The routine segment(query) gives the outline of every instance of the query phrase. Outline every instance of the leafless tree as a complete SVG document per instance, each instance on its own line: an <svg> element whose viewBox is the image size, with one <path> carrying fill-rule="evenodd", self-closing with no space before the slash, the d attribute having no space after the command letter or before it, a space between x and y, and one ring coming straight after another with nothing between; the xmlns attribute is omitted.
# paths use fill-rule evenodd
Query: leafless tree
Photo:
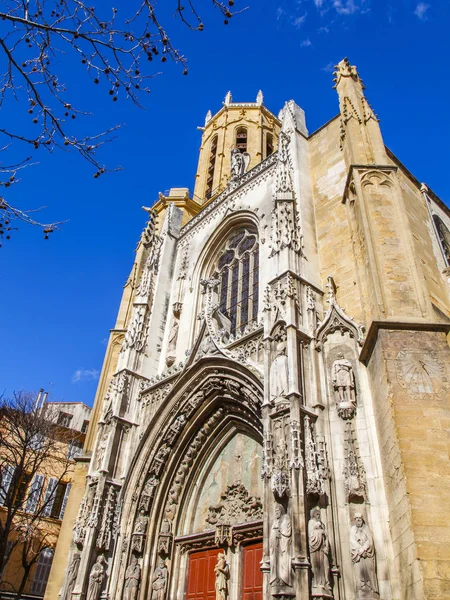
<svg viewBox="0 0 450 600"><path fill-rule="evenodd" d="M20 597L32 568L46 548L54 546L56 540L48 521L50 517L58 518L59 514L55 516L55 507L60 513L67 479L73 466L69 449L79 440L80 434L57 424L56 412L48 407L38 407L34 394L20 392L7 399L2 399L0 403L0 581L3 585L5 567L15 549L19 547L22 569L22 581L17 592Z"/></svg>
<svg viewBox="0 0 450 600"><path fill-rule="evenodd" d="M97 156L98 150L113 137L116 127L86 136L80 135L76 120L87 115L87 108L76 106L69 96L62 74L67 63L75 58L93 84L106 87L110 98L114 102L123 97L140 106L143 94L149 92L148 79L155 76L154 62L172 60L179 64L184 74L188 74L187 59L174 45L167 29L160 20L155 0L130 0L123 11L112 7L109 2L99 2L97 6L84 0L4 0L0 12L2 31L0 35L0 53L4 64L0 81L0 108L6 107L11 98L22 103L29 117L21 120L15 129L4 124L0 132L6 141L0 152L10 154L11 143L19 142L32 149L44 149L52 153L56 148L76 151L93 166L95 179L108 170ZM0 197L0 239L9 238L17 220L42 226L46 238L60 223L41 223L34 216L32 211L14 207L8 202L5 191ZM207 0L172 0L175 14L189 30L202 31L205 27L196 4L205 4ZM0 184L5 190L18 181L18 172L32 162L29 153L14 164L0 164ZM235 13L234 1L208 0L216 8L226 24Z"/></svg>

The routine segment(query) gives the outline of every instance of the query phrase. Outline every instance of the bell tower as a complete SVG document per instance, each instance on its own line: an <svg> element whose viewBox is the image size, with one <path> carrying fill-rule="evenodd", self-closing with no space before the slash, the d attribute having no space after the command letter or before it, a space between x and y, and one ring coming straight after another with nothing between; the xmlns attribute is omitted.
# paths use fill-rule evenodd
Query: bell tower
<svg viewBox="0 0 450 600"><path fill-rule="evenodd" d="M204 127L199 127L203 132L195 183L194 194L194 200L200 204L205 204L223 190L230 178L231 162L231 152L235 147L241 152L250 154L248 169L251 169L275 151L281 126L280 120L264 106L262 92L258 91L255 103L239 103L233 102L231 92L227 93L221 109L213 117L210 110L206 115Z"/></svg>

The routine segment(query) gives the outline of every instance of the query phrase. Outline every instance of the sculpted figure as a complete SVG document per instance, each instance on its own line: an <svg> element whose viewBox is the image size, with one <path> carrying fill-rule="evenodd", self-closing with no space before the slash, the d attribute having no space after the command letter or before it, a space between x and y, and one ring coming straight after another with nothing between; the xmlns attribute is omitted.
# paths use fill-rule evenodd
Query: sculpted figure
<svg viewBox="0 0 450 600"><path fill-rule="evenodd" d="M341 354L332 366L332 381L334 389L336 402L339 415L343 418L353 418L356 408L355 380L351 362L344 358Z"/></svg>
<svg viewBox="0 0 450 600"><path fill-rule="evenodd" d="M233 148L231 152L231 178L236 179L240 177L244 174L245 170L245 164L246 162L244 154L240 152L239 148Z"/></svg>
<svg viewBox="0 0 450 600"><path fill-rule="evenodd" d="M167 583L168 571L166 566L164 560L160 560L158 566L155 570L153 578L152 587L152 600L164 600L165 592Z"/></svg>
<svg viewBox="0 0 450 600"><path fill-rule="evenodd" d="M274 337L275 349L275 356L270 369L270 396L271 400L276 401L281 398L285 398L289 388L288 381L288 359L286 355L286 341L284 332L280 332Z"/></svg>
<svg viewBox="0 0 450 600"><path fill-rule="evenodd" d="M176 355L176 349L178 334L179 324L178 317L174 316L172 327L169 335L166 362L167 366L171 366L174 363Z"/></svg>
<svg viewBox="0 0 450 600"><path fill-rule="evenodd" d="M292 532L290 520L282 505L277 504L275 510L275 518L273 522L270 534L270 583L273 585L285 584L291 586L291 542Z"/></svg>
<svg viewBox="0 0 450 600"><path fill-rule="evenodd" d="M146 532L148 521L148 516L146 516L142 510L141 511L135 523L134 533L144 534Z"/></svg>
<svg viewBox="0 0 450 600"><path fill-rule="evenodd" d="M124 600L134 600L136 599L140 581L141 573L141 568L137 560L136 556L133 555L130 564L127 568L125 574Z"/></svg>
<svg viewBox="0 0 450 600"><path fill-rule="evenodd" d="M104 457L106 452L106 448L108 443L109 432L107 430L103 435L100 441L99 445L97 449L96 470L100 470L102 468L103 462Z"/></svg>
<svg viewBox="0 0 450 600"><path fill-rule="evenodd" d="M225 554L222 552L217 555L217 563L214 569L215 574L215 578L216 600L226 600L228 595L228 580L230 575L229 572L229 566L226 561Z"/></svg>
<svg viewBox="0 0 450 600"><path fill-rule="evenodd" d="M106 564L106 561L103 555L99 555L91 570L89 575L89 579L88 588L86 596L86 600L98 600L103 582L106 576L104 564Z"/></svg>
<svg viewBox="0 0 450 600"><path fill-rule="evenodd" d="M71 595L75 585L78 573L80 562L81 555L79 553L75 553L73 556L67 572L66 585L64 591L62 595L61 600L71 600Z"/></svg>
<svg viewBox="0 0 450 600"><path fill-rule="evenodd" d="M379 593L376 572L376 564L375 549L371 532L365 522L361 513L354 513L354 523L351 527L350 534L350 544L351 556L354 567L356 590L356 600L379 600Z"/></svg>
<svg viewBox="0 0 450 600"><path fill-rule="evenodd" d="M312 597L327 598L333 598L330 581L329 544L324 525L321 519L320 509L317 506L310 511L310 519L308 525L308 535L310 554L312 573L313 577L312 582Z"/></svg>

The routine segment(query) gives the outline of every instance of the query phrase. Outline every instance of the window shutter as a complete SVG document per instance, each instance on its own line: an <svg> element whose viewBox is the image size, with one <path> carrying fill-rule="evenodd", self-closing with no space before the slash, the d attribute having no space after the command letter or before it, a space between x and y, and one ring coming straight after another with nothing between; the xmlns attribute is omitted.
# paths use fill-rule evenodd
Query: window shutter
<svg viewBox="0 0 450 600"><path fill-rule="evenodd" d="M59 515L59 519L63 520L63 518L67 503L71 487L71 483L67 484L64 496L61 507L61 510Z"/></svg>
<svg viewBox="0 0 450 600"><path fill-rule="evenodd" d="M44 499L44 503L43 516L50 516L55 498L55 493L58 482L58 479L50 478L47 487Z"/></svg>
<svg viewBox="0 0 450 600"><path fill-rule="evenodd" d="M25 509L27 512L34 513L36 510L42 491L44 480L44 475L36 474L33 479L33 481L29 489L29 493Z"/></svg>
<svg viewBox="0 0 450 600"><path fill-rule="evenodd" d="M53 549L46 548L42 551L38 562L31 587L30 593L40 596L43 596L45 591L53 559L54 553Z"/></svg>
<svg viewBox="0 0 450 600"><path fill-rule="evenodd" d="M15 469L12 465L5 465L1 473L0 501L0 504L4 505L11 484Z"/></svg>

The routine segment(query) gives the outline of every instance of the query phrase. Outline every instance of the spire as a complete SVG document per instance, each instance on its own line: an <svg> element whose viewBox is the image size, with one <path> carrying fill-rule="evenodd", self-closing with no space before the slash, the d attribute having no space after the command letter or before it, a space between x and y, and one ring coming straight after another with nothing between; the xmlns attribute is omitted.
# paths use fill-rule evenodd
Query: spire
<svg viewBox="0 0 450 600"><path fill-rule="evenodd" d="M365 87L358 73L356 66L351 65L348 59L344 58L336 65L334 75L335 88L339 97L341 120L340 146L346 155L349 164L383 164L387 162L385 149L377 119L364 94Z"/></svg>
<svg viewBox="0 0 450 600"><path fill-rule="evenodd" d="M258 105L262 105L264 97L263 98L263 93L260 89L257 94L256 101L256 102Z"/></svg>

